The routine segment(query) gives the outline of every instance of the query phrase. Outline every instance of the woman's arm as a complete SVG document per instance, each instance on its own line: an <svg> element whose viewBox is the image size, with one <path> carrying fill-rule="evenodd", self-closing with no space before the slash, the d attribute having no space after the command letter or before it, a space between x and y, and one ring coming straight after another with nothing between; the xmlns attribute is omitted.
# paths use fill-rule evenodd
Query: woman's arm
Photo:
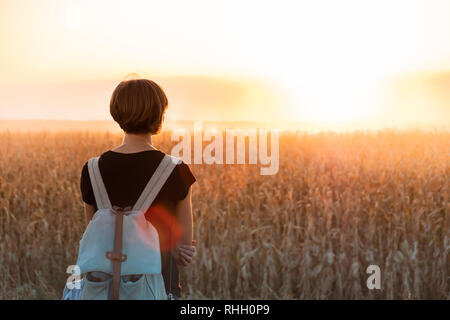
<svg viewBox="0 0 450 320"><path fill-rule="evenodd" d="M88 225L93 216L95 212L95 207L92 205L85 203L85 217L86 225Z"/></svg>
<svg viewBox="0 0 450 320"><path fill-rule="evenodd" d="M176 207L176 216L179 223L183 231L183 235L180 241L180 245L191 245L192 241L193 229L193 223L191 203L191 189L190 187L188 193L184 200L179 201Z"/></svg>
<svg viewBox="0 0 450 320"><path fill-rule="evenodd" d="M183 235L176 250L172 251L179 265L186 266L191 262L193 257L195 253L195 243L192 238L193 236L193 223L191 201L191 189L190 187L188 193L184 200L179 201L176 207L176 216L179 223L183 231Z"/></svg>

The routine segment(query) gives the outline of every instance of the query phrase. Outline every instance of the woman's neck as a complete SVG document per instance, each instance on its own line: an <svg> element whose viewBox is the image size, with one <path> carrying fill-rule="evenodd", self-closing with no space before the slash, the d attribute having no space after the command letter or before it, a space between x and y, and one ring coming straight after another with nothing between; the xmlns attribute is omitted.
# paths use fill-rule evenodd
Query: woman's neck
<svg viewBox="0 0 450 320"><path fill-rule="evenodd" d="M157 150L152 145L151 134L135 134L125 133L122 144L114 149L112 150L116 152L127 153L131 153L149 150Z"/></svg>

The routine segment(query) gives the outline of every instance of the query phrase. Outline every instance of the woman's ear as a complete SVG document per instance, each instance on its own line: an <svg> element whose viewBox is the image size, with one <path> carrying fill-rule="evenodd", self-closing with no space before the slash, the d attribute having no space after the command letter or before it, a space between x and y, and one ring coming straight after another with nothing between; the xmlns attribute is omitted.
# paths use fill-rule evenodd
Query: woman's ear
<svg viewBox="0 0 450 320"><path fill-rule="evenodd" d="M157 129L155 133L151 133L153 134L157 134L160 133L161 129L162 130L163 121L164 123L166 109L165 109L162 114L161 118L161 122L159 123L159 127Z"/></svg>

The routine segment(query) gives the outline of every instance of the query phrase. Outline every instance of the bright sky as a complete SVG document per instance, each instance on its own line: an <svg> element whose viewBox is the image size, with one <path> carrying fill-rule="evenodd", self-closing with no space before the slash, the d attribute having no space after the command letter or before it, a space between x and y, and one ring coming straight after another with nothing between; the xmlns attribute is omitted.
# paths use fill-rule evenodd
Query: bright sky
<svg viewBox="0 0 450 320"><path fill-rule="evenodd" d="M396 77L416 72L450 70L450 0L388 0L366 1L357 0L271 1L197 1L126 1L42 0L38 1L2 0L0 4L0 95L0 118L108 119L108 101L113 88L127 73L134 72L160 81L167 91L171 102L169 117L187 119L261 120L266 121L274 118L301 121L338 122L365 121L382 118L392 106L385 87ZM394 118L423 121L429 113L426 99L409 110L407 115L391 114ZM442 115L450 116L447 108L442 113L435 118L442 120Z"/></svg>

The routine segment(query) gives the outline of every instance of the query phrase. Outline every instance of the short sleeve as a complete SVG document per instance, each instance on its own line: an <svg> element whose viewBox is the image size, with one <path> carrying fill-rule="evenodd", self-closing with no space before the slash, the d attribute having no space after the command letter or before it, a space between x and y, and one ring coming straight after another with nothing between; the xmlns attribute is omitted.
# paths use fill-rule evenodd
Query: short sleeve
<svg viewBox="0 0 450 320"><path fill-rule="evenodd" d="M172 194L172 199L176 202L185 199L191 186L196 180L188 165L183 162L176 166L169 179L171 192Z"/></svg>
<svg viewBox="0 0 450 320"><path fill-rule="evenodd" d="M95 198L89 175L87 164L86 162L84 166L83 166L81 174L80 187L83 201L88 204L95 206L96 204Z"/></svg>

